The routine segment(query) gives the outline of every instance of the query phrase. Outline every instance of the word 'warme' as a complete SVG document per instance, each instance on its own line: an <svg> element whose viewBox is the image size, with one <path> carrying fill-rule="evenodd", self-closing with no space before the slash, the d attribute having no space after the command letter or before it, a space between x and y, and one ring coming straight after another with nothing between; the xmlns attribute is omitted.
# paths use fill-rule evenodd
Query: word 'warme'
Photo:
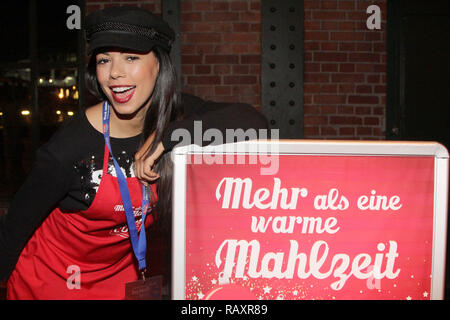
<svg viewBox="0 0 450 320"><path fill-rule="evenodd" d="M379 279L387 278L392 279L396 278L400 272L399 267L394 271L395 260L398 256L397 249L397 242L390 240L387 254L383 252L386 248L385 244L381 243L376 244L378 252L373 259L368 253L361 253L352 258L348 254L338 253L329 257L329 247L326 241L318 240L312 246L309 254L298 252L299 246L297 240L290 240L290 249L285 260L286 252L267 252L261 256L259 240L242 240L226 239L220 246L216 252L215 263L225 278L235 277L240 278L247 276L251 278L264 278L293 279L295 273L298 278L303 279L311 277L318 279L325 279L333 275L337 280L329 286L334 290L341 290L347 281L352 275L358 279L366 279L370 278ZM381 270L384 265L384 271Z"/></svg>
<svg viewBox="0 0 450 320"><path fill-rule="evenodd" d="M260 209L277 209L279 204L280 209L296 209L299 197L305 198L308 194L308 190L305 188L291 188L290 192L287 188L281 188L281 180L275 177L273 187L270 191L268 188L260 188L255 191L251 189L253 183L251 178L244 178L246 179L226 177L221 180L216 189L216 201L222 199L222 209L238 209L241 204L243 209L250 209L254 206ZM223 193L220 193L223 185Z"/></svg>

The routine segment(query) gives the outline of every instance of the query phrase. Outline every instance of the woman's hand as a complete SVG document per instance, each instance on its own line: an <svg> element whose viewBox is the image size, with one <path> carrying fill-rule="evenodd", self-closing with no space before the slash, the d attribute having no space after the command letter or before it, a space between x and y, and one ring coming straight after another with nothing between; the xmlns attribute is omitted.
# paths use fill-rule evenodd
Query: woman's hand
<svg viewBox="0 0 450 320"><path fill-rule="evenodd" d="M156 180L160 177L159 174L153 171L154 165L157 159L161 156L164 151L164 148L161 142L157 145L157 147L154 152L150 156L146 157L145 156L149 148L155 134L152 134L145 142L144 144L135 155L134 171L135 175L143 185L148 185L148 182L152 182Z"/></svg>

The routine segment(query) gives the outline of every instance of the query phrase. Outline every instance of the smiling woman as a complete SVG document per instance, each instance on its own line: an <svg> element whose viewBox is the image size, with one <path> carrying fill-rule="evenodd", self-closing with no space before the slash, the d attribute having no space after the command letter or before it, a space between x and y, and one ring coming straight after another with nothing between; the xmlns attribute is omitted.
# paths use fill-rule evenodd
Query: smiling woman
<svg viewBox="0 0 450 320"><path fill-rule="evenodd" d="M159 62L153 51L143 54L119 51L112 51L108 50L92 55L91 59L95 61L97 80L101 90L111 104L113 111L110 126L110 134L114 137L124 137L134 136L142 132L145 116L150 105L156 81L159 71ZM96 115L101 112L101 103L93 107L98 109L95 113L91 112L93 108L87 113L88 118L91 123L99 122L99 118ZM99 129L100 122L95 126Z"/></svg>
<svg viewBox="0 0 450 320"><path fill-rule="evenodd" d="M176 85L176 77L169 53L175 34L161 18L137 7L112 7L91 13L86 19L86 35L90 57L87 72L88 89L103 101L74 115L38 152L34 168L10 205L8 213L0 219L0 280L8 279L8 299L125 299L126 285L146 285L146 281L138 281L139 276L146 277L146 231L155 220L160 227L167 226L171 216L171 196L172 172L169 152L178 142L171 140L172 132L181 127L193 132L194 121L202 121L204 130L215 127L225 135L226 129L267 129L267 120L252 107L244 104L207 102L197 97L179 94ZM73 270L77 270L75 287L72 282L74 278Z"/></svg>

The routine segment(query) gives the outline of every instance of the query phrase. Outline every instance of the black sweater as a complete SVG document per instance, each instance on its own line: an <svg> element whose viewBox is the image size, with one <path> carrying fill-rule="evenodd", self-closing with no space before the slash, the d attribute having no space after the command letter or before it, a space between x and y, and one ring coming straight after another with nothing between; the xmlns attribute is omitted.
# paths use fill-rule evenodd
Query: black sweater
<svg viewBox="0 0 450 320"><path fill-rule="evenodd" d="M35 163L28 177L14 197L6 214L0 220L0 280L5 281L13 270L22 250L39 225L56 206L64 212L76 212L87 210L94 199L101 177L105 146L103 134L97 131L89 122L84 112L80 112L55 133L51 139L38 150ZM267 120L250 105L231 103L217 103L208 101L189 95L182 95L182 104L185 116L184 120L171 122L162 141L166 151L170 151L179 142L170 140L173 131L179 128L185 128L194 136L194 121L201 120L203 131L212 128L218 128L225 138L225 129L267 129ZM132 164L137 150L141 141L141 135L128 138L111 138L111 147L114 155L128 177L133 176Z"/></svg>

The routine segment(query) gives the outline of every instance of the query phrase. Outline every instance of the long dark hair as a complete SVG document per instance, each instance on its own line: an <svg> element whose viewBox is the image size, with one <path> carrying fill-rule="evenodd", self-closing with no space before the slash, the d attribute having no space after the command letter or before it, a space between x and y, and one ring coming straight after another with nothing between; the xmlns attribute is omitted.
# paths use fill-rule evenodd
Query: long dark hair
<svg viewBox="0 0 450 320"><path fill-rule="evenodd" d="M154 132L154 138L148 150L146 156L151 155L162 140L165 131L170 121L181 119L183 115L180 102L180 94L177 87L176 76L176 72L169 55L166 51L156 46L152 50L159 62L159 71L152 95L152 100L145 116L144 124L141 142L141 146L150 135ZM171 198L173 165L168 152L165 152L158 160L153 169L161 176L157 181L157 192L158 200L155 206L157 216L156 225L160 231L166 232L170 230L172 213ZM107 100L97 80L96 69L96 59L95 57L98 52L94 52L90 58L87 68L86 77L86 85L88 89L94 96L100 100ZM150 197L154 201L154 196L151 192Z"/></svg>

